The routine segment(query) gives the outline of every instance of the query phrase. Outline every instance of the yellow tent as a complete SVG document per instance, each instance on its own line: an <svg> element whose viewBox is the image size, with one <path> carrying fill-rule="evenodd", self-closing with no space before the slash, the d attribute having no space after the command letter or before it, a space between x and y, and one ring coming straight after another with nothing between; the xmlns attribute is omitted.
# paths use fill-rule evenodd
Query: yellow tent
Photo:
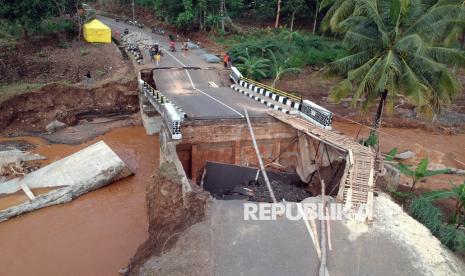
<svg viewBox="0 0 465 276"><path fill-rule="evenodd" d="M83 32L84 37L87 42L94 42L111 43L111 29L107 26L98 20L96 19L95 19L91 21L85 24L84 23Z"/></svg>

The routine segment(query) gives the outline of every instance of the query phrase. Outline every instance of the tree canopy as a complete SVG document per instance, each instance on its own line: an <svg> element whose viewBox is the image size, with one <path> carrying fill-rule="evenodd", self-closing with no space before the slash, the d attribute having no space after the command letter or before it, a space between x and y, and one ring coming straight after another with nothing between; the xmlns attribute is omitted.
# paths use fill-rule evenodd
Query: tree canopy
<svg viewBox="0 0 465 276"><path fill-rule="evenodd" d="M352 94L354 106L361 100L366 108L377 99L383 92L387 92L387 99L393 109L394 98L403 97L423 111L431 114L440 112L443 106L450 104L453 96L460 92L460 84L452 69L465 65L465 53L458 49L444 47L443 43L448 34L447 29L456 24L463 24L465 12L464 8L459 1L395 0L347 0L345 1L336 1L330 9L325 20L331 30L344 34L344 43L348 47L350 55L328 64L326 68L326 73L343 75L345 79L332 89L332 96L336 101Z"/></svg>
<svg viewBox="0 0 465 276"><path fill-rule="evenodd" d="M75 5L77 0L73 0L69 1L65 0L0 0L0 18L21 26L25 37L27 40L28 33L31 31L37 30L43 21L44 20L54 16L60 15L62 13L70 13L75 10Z"/></svg>

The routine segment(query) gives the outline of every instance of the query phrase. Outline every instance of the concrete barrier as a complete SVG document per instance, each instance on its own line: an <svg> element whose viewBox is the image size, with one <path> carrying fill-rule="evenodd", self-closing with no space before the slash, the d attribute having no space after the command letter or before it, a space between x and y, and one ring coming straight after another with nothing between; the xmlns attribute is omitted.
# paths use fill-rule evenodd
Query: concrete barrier
<svg viewBox="0 0 465 276"><path fill-rule="evenodd" d="M332 112L308 100L304 100L302 103L300 111L301 116L315 124L320 126L326 129L332 129Z"/></svg>
<svg viewBox="0 0 465 276"><path fill-rule="evenodd" d="M233 67L235 66L231 67L230 79L235 83L238 84L241 78L243 77L239 70L235 67Z"/></svg>
<svg viewBox="0 0 465 276"><path fill-rule="evenodd" d="M241 86L289 107L289 112L283 112L292 114L292 110L297 110L301 117L325 129L332 129L333 113L321 106L308 100L303 100L299 97L254 81L244 78L236 67L232 67L232 71L230 75L230 79L237 84Z"/></svg>

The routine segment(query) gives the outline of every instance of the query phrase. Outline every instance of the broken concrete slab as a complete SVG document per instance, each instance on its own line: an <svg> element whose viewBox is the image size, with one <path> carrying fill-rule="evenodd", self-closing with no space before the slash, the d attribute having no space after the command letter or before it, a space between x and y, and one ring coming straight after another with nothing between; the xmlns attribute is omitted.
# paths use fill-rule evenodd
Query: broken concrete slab
<svg viewBox="0 0 465 276"><path fill-rule="evenodd" d="M0 194L11 194L21 189L21 186L26 186L31 189L38 188L55 187L58 188L45 194L39 195L35 199L10 208L0 211L0 222L23 213L49 206L68 202L81 195L109 184L115 181L133 174L126 165L111 149L105 142L100 141L78 152L31 173L20 179L14 179L4 183L0 184Z"/></svg>
<svg viewBox="0 0 465 276"><path fill-rule="evenodd" d="M411 151L407 150L408 151L405 151L401 153L395 155L396 160L397 159L404 160L411 158L415 156L415 153Z"/></svg>
<svg viewBox="0 0 465 276"><path fill-rule="evenodd" d="M0 167L13 163L18 164L21 162L33 161L46 159L45 157L38 154L35 154L28 152L16 149L11 149L13 150L0 151Z"/></svg>
<svg viewBox="0 0 465 276"><path fill-rule="evenodd" d="M55 131L63 129L67 127L67 124L64 123L60 121L56 120L53 121L46 125L46 130L51 133L51 132L55 132Z"/></svg>

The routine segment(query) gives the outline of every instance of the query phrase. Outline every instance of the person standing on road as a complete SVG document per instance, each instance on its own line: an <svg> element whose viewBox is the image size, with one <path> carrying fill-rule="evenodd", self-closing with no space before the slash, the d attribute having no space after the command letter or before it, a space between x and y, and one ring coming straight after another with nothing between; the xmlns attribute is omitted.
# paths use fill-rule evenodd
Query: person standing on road
<svg viewBox="0 0 465 276"><path fill-rule="evenodd" d="M188 48L188 42L186 42L183 44L184 54L186 56L187 56Z"/></svg>
<svg viewBox="0 0 465 276"><path fill-rule="evenodd" d="M158 67L161 59L161 55L159 51L158 51L155 56L156 64Z"/></svg>
<svg viewBox="0 0 465 276"><path fill-rule="evenodd" d="M226 53L223 58L224 66L225 69L229 68L228 67L228 63L229 65L230 58L228 54L229 53Z"/></svg>

